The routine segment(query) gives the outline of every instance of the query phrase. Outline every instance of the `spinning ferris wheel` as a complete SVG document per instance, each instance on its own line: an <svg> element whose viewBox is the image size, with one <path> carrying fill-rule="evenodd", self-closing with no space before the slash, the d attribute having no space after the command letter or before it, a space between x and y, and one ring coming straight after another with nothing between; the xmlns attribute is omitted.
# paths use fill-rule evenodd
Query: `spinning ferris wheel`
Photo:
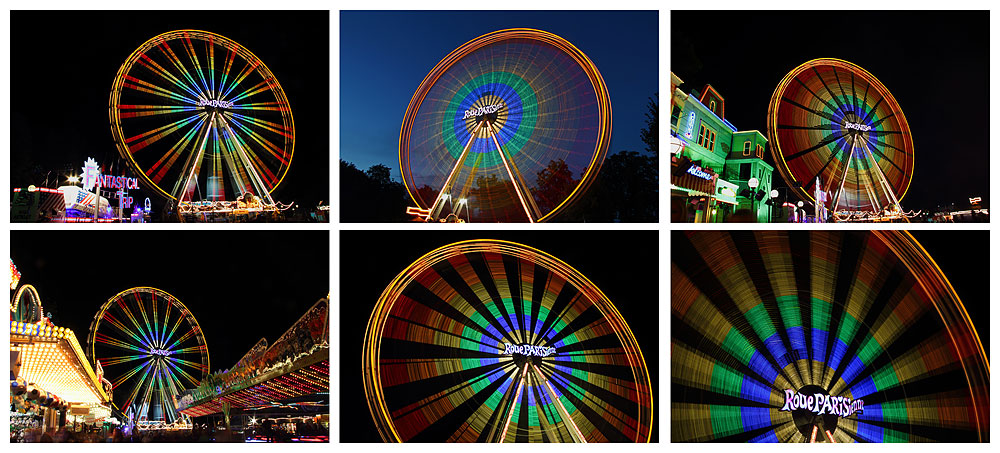
<svg viewBox="0 0 1000 453"><path fill-rule="evenodd" d="M235 41L214 33L196 30L177 30L158 35L148 40L132 53L119 69L112 88L109 105L111 128L119 152L146 185L184 210L194 204L216 208L232 208L237 200L253 199L268 207L276 206L271 194L287 175L294 151L295 128L290 106L284 92L274 75L260 59Z"/></svg>
<svg viewBox="0 0 1000 453"><path fill-rule="evenodd" d="M112 384L114 405L136 422L149 423L171 423L177 420L177 396L182 390L196 387L210 371L209 354L201 328L191 311L180 301L165 291L148 287L138 287L122 291L102 305L90 325L87 353L91 360L101 365Z"/></svg>
<svg viewBox="0 0 1000 453"><path fill-rule="evenodd" d="M482 240L459 242L433 250L402 271L382 293L369 321L363 355L364 384L370 410L383 439L392 442L649 442L653 420L653 400L649 375L636 339L613 304L592 282L562 261L533 248L505 241Z"/></svg>
<svg viewBox="0 0 1000 453"><path fill-rule="evenodd" d="M835 59L816 59L802 64L787 74L777 87L770 101L768 116L768 130L773 157L781 174L802 199L816 201L813 195L817 189L833 194L827 205L840 220L862 220L874 216L882 218L906 218L914 214L904 212L900 204L908 189L913 175L914 150L910 129L899 105L885 86L871 74L853 63Z"/></svg>
<svg viewBox="0 0 1000 453"><path fill-rule="evenodd" d="M589 58L565 39L545 31L529 29L510 29L493 32L469 41L446 56L426 76L411 99L400 133L399 153L403 182L416 205L407 211L425 220L468 220L486 222L539 222L551 219L582 194L593 181L605 157L611 135L611 105L605 82Z"/></svg>
<svg viewBox="0 0 1000 453"><path fill-rule="evenodd" d="M971 319L945 276L916 240L903 230L861 232L700 231L673 235L671 322L672 440L676 442L989 442L989 363Z"/></svg>

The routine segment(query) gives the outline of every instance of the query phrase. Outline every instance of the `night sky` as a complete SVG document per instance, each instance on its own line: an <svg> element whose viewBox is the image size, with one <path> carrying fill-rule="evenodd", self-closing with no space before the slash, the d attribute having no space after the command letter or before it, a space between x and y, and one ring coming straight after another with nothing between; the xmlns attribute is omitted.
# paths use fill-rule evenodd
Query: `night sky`
<svg viewBox="0 0 1000 453"><path fill-rule="evenodd" d="M435 248L463 240L484 238L510 240L540 249L566 262L588 278L609 297L628 324L639 344L647 365L654 392L654 442L658 437L658 425L666 421L659 395L658 263L658 231L549 231L519 232L496 231L464 232L343 231L341 237L341 263L341 300L345 301L340 307L340 350L341 388L340 407L341 439L345 442L382 442L367 407L360 369L364 335L371 312L384 289L397 275L418 258Z"/></svg>
<svg viewBox="0 0 1000 453"><path fill-rule="evenodd" d="M71 328L85 349L90 324L101 305L121 291L138 286L149 286L166 291L186 305L203 329L210 356L212 371L229 369L263 336L272 344L316 302L329 293L329 234L325 231L160 231L151 232L115 231L11 231L10 256L22 275L20 285L31 284L37 289L45 313L51 313L54 325Z"/></svg>
<svg viewBox="0 0 1000 453"><path fill-rule="evenodd" d="M859 11L671 11L671 71L686 83L681 87L686 94L710 84L725 98L727 119L740 130L758 130L766 134L766 119L769 100L782 78L795 67L814 58L839 58L855 63L876 76L896 98L912 130L915 153L913 182L901 203L906 210L928 209L952 203L967 207L969 197L989 197L989 12L961 11L905 11L883 12ZM774 177L776 185L785 185L781 177ZM774 164L768 152L767 162Z"/></svg>
<svg viewBox="0 0 1000 453"><path fill-rule="evenodd" d="M393 178L399 182L398 144L401 123L411 98L423 79L442 58L464 43L486 33L501 29L520 27L535 28L551 32L564 38L576 46L593 61L607 84L613 110L613 132L608 154L625 150L643 152L644 146L638 136L644 125L647 100L658 92L658 13L654 11L460 11L379 12L341 11L340 102L341 158L363 170L379 162L393 169Z"/></svg>
<svg viewBox="0 0 1000 453"><path fill-rule="evenodd" d="M69 164L78 172L86 158L93 157L104 166L123 165L113 140L108 115L110 91L117 71L132 52L147 40L163 32L186 28L206 30L228 37L251 51L271 69L285 92L293 112L296 131L295 152L288 174L273 196L277 202L297 202L304 208L329 199L329 12L289 11L248 12L244 11L55 11L35 12L13 11L11 15L11 181L15 186L31 184L41 185L43 181L27 180L27 170L37 165L45 171L60 171ZM149 196L156 211L164 202L151 190L145 188L131 195L139 201Z"/></svg>

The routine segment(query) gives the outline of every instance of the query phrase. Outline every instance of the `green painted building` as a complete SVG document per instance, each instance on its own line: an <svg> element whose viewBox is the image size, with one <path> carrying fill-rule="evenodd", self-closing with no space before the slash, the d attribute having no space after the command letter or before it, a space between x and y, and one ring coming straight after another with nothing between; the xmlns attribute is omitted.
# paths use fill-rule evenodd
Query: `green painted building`
<svg viewBox="0 0 1000 453"><path fill-rule="evenodd" d="M769 222L771 207L765 203L769 196L774 167L765 161L767 138L757 130L740 131L725 118L725 100L711 85L707 85L700 91L685 93L677 86L684 83L671 72L671 106L672 164L684 167L699 167L708 174L714 174L715 186L714 194L683 187L685 178L676 176L691 173L688 168L675 168L672 173L671 196L673 221L714 222L733 221L756 222ZM752 177L759 183L755 191L750 191L749 184Z"/></svg>

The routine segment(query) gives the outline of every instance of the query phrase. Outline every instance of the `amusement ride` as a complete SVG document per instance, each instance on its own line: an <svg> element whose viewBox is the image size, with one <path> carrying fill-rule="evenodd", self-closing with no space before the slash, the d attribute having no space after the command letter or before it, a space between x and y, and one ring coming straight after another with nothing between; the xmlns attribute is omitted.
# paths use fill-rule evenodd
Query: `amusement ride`
<svg viewBox="0 0 1000 453"><path fill-rule="evenodd" d="M382 293L368 322L363 354L364 391L378 431L386 442L649 442L653 425L653 400L650 378L636 338L610 300L589 280L567 264L539 250L512 242L493 240L471 240L443 246L424 255L400 273Z"/></svg>
<svg viewBox="0 0 1000 453"><path fill-rule="evenodd" d="M825 205L837 221L906 221L920 212L904 211L899 201L905 196L912 178L914 157L911 131L899 105L883 84L871 74L853 63L831 58L809 60L787 74L773 93L768 110L768 131L772 154L778 169L789 185L802 199Z"/></svg>
<svg viewBox="0 0 1000 453"><path fill-rule="evenodd" d="M671 433L673 442L989 442L989 362L972 321L950 283L923 247L905 230L876 231L718 231L678 232L672 236Z"/></svg>
<svg viewBox="0 0 1000 453"><path fill-rule="evenodd" d="M415 205L406 212L423 221L460 222L541 222L553 218L582 194L593 181L605 157L611 134L611 107L606 85L592 61L568 41L551 33L533 29L518 28L495 31L469 41L448 54L424 78L407 107L399 138L399 160L404 183Z"/></svg>
<svg viewBox="0 0 1000 453"><path fill-rule="evenodd" d="M86 353L94 363L102 368L113 386L113 404L136 426L147 428L168 425L190 425L190 418L177 413L178 396L183 390L196 388L210 370L209 354L202 330L191 311L177 298L162 290L149 287L136 287L119 292L102 305L92 320L88 335Z"/></svg>
<svg viewBox="0 0 1000 453"><path fill-rule="evenodd" d="M157 35L139 46L122 65L114 80L109 103L111 129L118 151L144 184L168 201L168 210L175 207L182 220L208 220L240 214L274 216L291 206L274 201L272 194L287 175L294 151L295 131L291 108L278 80L262 61L242 45L221 35L201 30L175 30Z"/></svg>

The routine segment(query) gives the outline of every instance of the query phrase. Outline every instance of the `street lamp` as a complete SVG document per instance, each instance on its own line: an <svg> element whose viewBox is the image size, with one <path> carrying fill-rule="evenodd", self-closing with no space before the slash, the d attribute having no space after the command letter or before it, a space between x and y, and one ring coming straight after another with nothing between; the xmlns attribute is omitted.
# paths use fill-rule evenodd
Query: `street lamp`
<svg viewBox="0 0 1000 453"><path fill-rule="evenodd" d="M797 203L798 209L797 211L802 209L804 205L803 201L798 201ZM805 215L804 214L803 217L803 221L805 217Z"/></svg>

